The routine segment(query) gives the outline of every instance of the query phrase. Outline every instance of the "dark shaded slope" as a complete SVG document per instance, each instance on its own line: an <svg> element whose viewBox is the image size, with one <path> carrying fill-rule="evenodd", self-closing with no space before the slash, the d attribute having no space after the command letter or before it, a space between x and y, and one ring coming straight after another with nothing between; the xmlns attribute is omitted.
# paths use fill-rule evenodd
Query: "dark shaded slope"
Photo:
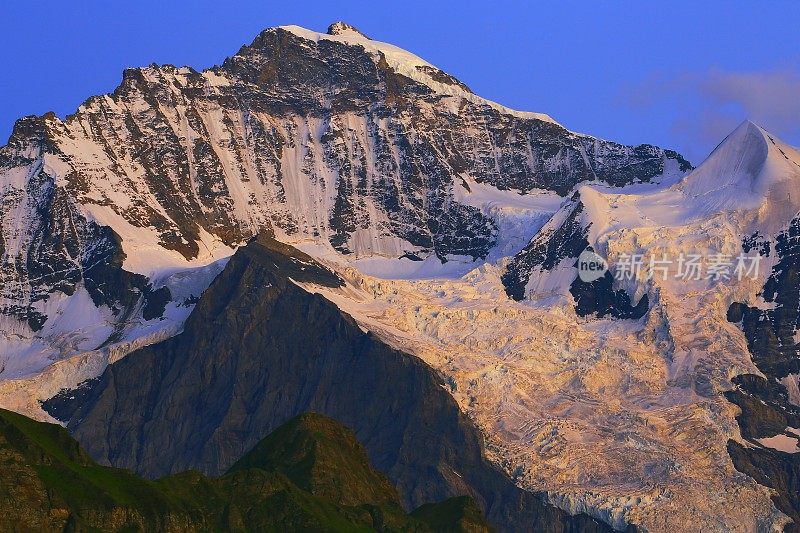
<svg viewBox="0 0 800 533"><path fill-rule="evenodd" d="M124 528L172 530L187 529L197 518L158 488L154 482L138 478L127 471L98 466L80 448L63 427L36 422L21 415L0 409L0 531L36 531L83 530L94 528L113 530Z"/></svg>
<svg viewBox="0 0 800 533"><path fill-rule="evenodd" d="M373 470L369 463L364 449L349 430L330 419L319 415L303 414L289 421L260 442L249 452L232 466L228 473L245 471L255 467L284 474L302 489L347 505L358 505L364 503L400 506L399 497L395 489L384 476Z"/></svg>
<svg viewBox="0 0 800 533"><path fill-rule="evenodd" d="M238 463L236 468L221 478L208 478L196 472L186 472L153 482L136 477L128 471L99 466L90 459L62 427L35 421L0 409L0 497L0 530L5 531L139 531L377 531L491 531L469 497L424 506L417 515L406 515L396 493L387 480L370 466L365 453L351 432L334 421L313 413L296 417L261 442ZM287 448L299 452L286 456ZM295 447L299 438L303 445Z"/></svg>
<svg viewBox="0 0 800 533"><path fill-rule="evenodd" d="M388 475L407 509L454 496L471 495L493 524L506 531L601 531L609 528L583 515L573 517L514 486L507 476L484 460L481 436L446 391L439 376L420 360L391 348L367 332L330 302L295 285L288 278L331 286L340 283L337 277L297 251L264 236L240 249L198 303L180 336L135 352L109 367L72 416L68 427L94 458L153 477L191 468L215 475L230 467L260 437L301 412L320 412L352 428L365 447L374 466Z"/></svg>

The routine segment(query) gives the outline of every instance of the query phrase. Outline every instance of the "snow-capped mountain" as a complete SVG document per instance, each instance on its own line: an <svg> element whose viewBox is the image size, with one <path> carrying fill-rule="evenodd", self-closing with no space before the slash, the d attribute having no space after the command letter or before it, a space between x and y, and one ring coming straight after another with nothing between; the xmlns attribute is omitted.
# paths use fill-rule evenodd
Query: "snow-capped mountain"
<svg viewBox="0 0 800 533"><path fill-rule="evenodd" d="M790 478L796 464L793 407L799 405L795 315L787 318L780 309L800 306L791 276L800 199L800 152L745 121L695 170L676 152L647 145L630 147L571 132L546 115L514 111L473 94L466 85L414 55L337 22L324 35L291 25L267 30L221 65L204 71L156 65L126 71L115 93L91 98L64 121L52 115L21 119L0 155L2 277L0 281L0 405L45 418L38 402L101 374L106 366L138 348L176 335L202 293L236 249L255 234L265 234L303 250L336 272L345 285L325 287L295 282L325 297L386 343L416 356L443 376L450 394L486 439L488 456L523 488L548 494L550 501L572 512L585 512L621 530L630 523L648 530L776 530L793 519ZM731 261L726 275L679 276L688 256ZM578 276L577 257L589 247L612 267L601 278L586 283ZM760 269L740 277L734 270L737 256L758 257ZM780 421L767 428L752 428L745 408ZM617 275L636 256L643 261L643 275ZM665 270L646 275L652 258ZM777 340L758 345L758 336Z"/></svg>
<svg viewBox="0 0 800 533"><path fill-rule="evenodd" d="M90 98L66 121L50 115L20 119L0 157L0 183L2 198L2 329L6 337L48 338L47 344L63 346L52 358L130 337L130 323L161 315L167 293L158 291L169 274L214 263L257 232L267 231L290 243L314 243L353 257L485 257L497 242L497 223L477 208L455 198L455 189L471 182L525 193L539 188L565 195L577 182L599 180L615 185L651 180L670 169L689 165L677 154L647 145L628 147L568 131L544 115L512 111L474 95L463 84L409 52L367 38L342 23L323 35L293 26L266 30L222 65L202 72L168 66L127 69L115 93ZM6 376L40 370L44 361L15 362L5 357ZM57 315L74 315L69 323L56 327ZM65 330L83 332L65 340ZM185 317L178 308L166 312Z"/></svg>

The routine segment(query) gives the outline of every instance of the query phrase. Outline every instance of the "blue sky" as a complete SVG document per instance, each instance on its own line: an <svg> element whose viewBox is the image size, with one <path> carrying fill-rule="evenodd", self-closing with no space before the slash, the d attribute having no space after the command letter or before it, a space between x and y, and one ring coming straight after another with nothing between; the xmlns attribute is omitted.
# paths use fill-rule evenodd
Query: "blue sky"
<svg viewBox="0 0 800 533"><path fill-rule="evenodd" d="M119 83L123 68L158 63L189 65L199 69L219 63L265 28L283 24L296 24L323 32L333 20L347 20L369 36L404 47L461 79L480 95L517 109L547 113L570 129L626 143L647 142L680 150L697 164L741 119L750 118L792 144L800 146L800 2L665 2L661 5L629 2L555 2L544 4L521 2L360 2L352 1L166 2L62 2L46 1L5 3L0 9L0 45L3 57L0 73L0 143L6 140L16 117L53 111L62 117L72 112L88 96L111 91Z"/></svg>

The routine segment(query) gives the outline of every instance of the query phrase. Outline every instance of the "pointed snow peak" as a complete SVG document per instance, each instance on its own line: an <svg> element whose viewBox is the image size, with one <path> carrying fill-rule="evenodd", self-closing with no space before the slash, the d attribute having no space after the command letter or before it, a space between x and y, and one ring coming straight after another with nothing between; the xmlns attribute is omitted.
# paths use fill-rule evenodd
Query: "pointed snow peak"
<svg viewBox="0 0 800 533"><path fill-rule="evenodd" d="M731 138L735 139L742 135L750 135L756 138L762 138L766 143L766 131L760 126L749 119L745 119L740 123L726 139Z"/></svg>
<svg viewBox="0 0 800 533"><path fill-rule="evenodd" d="M792 218L800 209L800 153L747 119L722 141L699 167L685 177L678 186L702 212L710 213L722 211L759 208L758 223L762 229L771 232Z"/></svg>
<svg viewBox="0 0 800 533"><path fill-rule="evenodd" d="M744 119L733 131L732 133L742 128L756 127L757 128L762 129L757 124L749 119Z"/></svg>
<svg viewBox="0 0 800 533"><path fill-rule="evenodd" d="M724 146L734 145L741 147L746 144L753 145L748 143L755 143L759 145L766 142L766 132L759 126L755 123L749 120L744 120L722 141L714 151Z"/></svg>
<svg viewBox="0 0 800 533"><path fill-rule="evenodd" d="M343 21L336 21L328 27L327 34L335 36L357 36L366 39L370 39L370 38L353 26Z"/></svg>
<svg viewBox="0 0 800 533"><path fill-rule="evenodd" d="M751 191L756 180L766 160L769 151L766 137L763 130L750 121L746 121L741 124L719 144L704 162L693 172L686 177L683 183L684 192L693 196L698 196L725 189L733 188Z"/></svg>

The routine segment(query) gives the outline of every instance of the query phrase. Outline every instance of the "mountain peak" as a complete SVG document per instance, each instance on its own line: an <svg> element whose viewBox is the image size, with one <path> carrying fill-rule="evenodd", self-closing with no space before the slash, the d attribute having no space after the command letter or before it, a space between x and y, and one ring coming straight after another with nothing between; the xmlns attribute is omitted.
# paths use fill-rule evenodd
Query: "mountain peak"
<svg viewBox="0 0 800 533"><path fill-rule="evenodd" d="M755 207L770 200L770 208L764 211L761 222L765 230L772 230L791 219L800 208L800 198L796 184L800 183L800 154L771 134L750 120L745 120L736 127L714 150L702 164L684 178L679 186L688 195L704 206L704 211L708 212Z"/></svg>
<svg viewBox="0 0 800 533"><path fill-rule="evenodd" d="M487 532L491 529L473 500L467 496L424 505L410 515L402 510L397 492L385 476L371 466L365 451L352 432L334 420L306 413L276 429L255 447L263 459L222 477L209 478L198 472L185 472L154 482L94 462L62 426L37 421L0 408L0 452L5 460L0 475L0 529L6 531L34 524L36 530L54 531L69 530L75 522L92 530L170 530L170 524L179 523L187 530L239 530L250 531L277 530L374 531L388 521L399 530ZM235 516L232 528L227 516Z"/></svg>
<svg viewBox="0 0 800 533"><path fill-rule="evenodd" d="M769 152L766 134L762 129L748 119L741 123L717 146L703 163L693 172L686 177L684 190L694 196L703 195L716 191L734 186L750 189L761 171Z"/></svg>
<svg viewBox="0 0 800 533"><path fill-rule="evenodd" d="M754 122L748 119L744 119L731 133L728 137L734 137L738 134L745 134L746 131L753 135L758 136L759 134L764 137L767 133L766 130Z"/></svg>
<svg viewBox="0 0 800 533"><path fill-rule="evenodd" d="M339 36L355 36L367 39L371 39L370 38L353 26L343 21L336 21L328 27L327 32L328 35Z"/></svg>

